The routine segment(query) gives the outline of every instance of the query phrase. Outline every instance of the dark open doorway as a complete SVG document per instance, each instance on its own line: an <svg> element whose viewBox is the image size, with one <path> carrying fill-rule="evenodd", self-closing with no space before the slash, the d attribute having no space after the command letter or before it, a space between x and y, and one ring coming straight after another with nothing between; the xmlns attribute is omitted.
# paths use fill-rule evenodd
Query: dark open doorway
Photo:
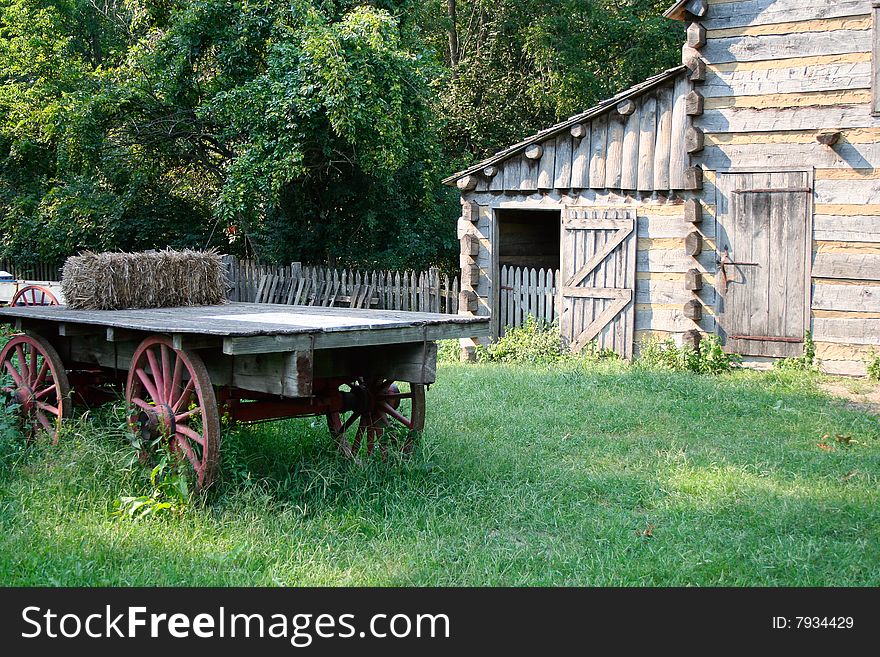
<svg viewBox="0 0 880 657"><path fill-rule="evenodd" d="M561 214L559 210L539 210L501 209L496 211L498 230L498 262L501 267L507 266L557 270L560 264L560 238Z"/></svg>

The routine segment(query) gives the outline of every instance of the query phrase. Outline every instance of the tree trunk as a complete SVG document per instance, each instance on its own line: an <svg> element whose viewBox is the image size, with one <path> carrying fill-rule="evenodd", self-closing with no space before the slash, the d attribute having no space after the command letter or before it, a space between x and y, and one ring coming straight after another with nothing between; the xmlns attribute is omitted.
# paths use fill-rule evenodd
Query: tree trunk
<svg viewBox="0 0 880 657"><path fill-rule="evenodd" d="M449 21L447 30L448 34L450 64L453 71L457 66L460 58L458 33L457 26L457 11L456 0L447 0L447 13Z"/></svg>

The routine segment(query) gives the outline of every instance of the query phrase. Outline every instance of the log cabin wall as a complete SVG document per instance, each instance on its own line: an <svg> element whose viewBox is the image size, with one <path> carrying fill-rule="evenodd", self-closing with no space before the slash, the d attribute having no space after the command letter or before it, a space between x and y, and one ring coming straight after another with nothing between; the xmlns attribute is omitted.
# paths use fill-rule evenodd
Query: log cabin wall
<svg viewBox="0 0 880 657"><path fill-rule="evenodd" d="M584 113L544 131L444 181L457 184L462 194L462 215L457 226L461 246L462 287L460 311L498 317L498 292L493 283L497 275L499 232L496 211L500 209L577 209L598 210L633 207L636 211L637 239L635 309L635 343L649 335L693 340L693 333L715 330L713 316L715 255L711 249L715 223L700 219L712 216L713 208L702 204L694 211L702 173L690 166L689 139L694 108L692 71L682 66L650 79ZM701 249L689 255L684 244L689 234L699 235ZM703 312L687 315L686 308L697 302ZM687 277L699 279L698 289L688 288Z"/></svg>
<svg viewBox="0 0 880 657"><path fill-rule="evenodd" d="M703 111L694 116L693 128L701 134L702 150L692 154L691 162L704 170L705 186L699 200L706 210L718 205L715 181L727 170L753 171L794 168L812 172L811 268L808 293L809 323L824 370L834 373L863 375L869 354L880 342L880 118L872 114L879 89L872 89L879 62L873 61L878 48L877 1L868 0L693 0L679 3L666 14L688 22L688 43L683 50L683 60L693 69L704 69L704 80L694 83Z"/></svg>

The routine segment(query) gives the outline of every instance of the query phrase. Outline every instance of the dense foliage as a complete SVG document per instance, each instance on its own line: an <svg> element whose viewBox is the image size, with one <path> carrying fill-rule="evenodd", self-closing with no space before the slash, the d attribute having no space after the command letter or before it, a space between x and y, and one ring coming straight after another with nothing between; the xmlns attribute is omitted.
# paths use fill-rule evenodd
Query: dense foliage
<svg viewBox="0 0 880 657"><path fill-rule="evenodd" d="M454 264L456 194L438 183L444 174L675 62L682 26L659 17L668 1L644 0L448 0L445 4L423 0L293 0L288 3L257 0L0 0L0 255L23 263L59 259L81 248L103 249L209 245L271 261L295 260L392 267Z"/></svg>

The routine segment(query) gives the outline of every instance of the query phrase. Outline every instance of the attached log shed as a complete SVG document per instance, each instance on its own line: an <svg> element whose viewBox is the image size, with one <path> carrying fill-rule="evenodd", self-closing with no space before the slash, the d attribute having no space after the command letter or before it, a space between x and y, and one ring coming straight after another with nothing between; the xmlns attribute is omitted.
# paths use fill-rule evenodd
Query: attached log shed
<svg viewBox="0 0 880 657"><path fill-rule="evenodd" d="M866 361L880 340L880 68L880 0L680 0L664 15L689 23L680 66L656 75L584 112L542 131L444 180L460 189L463 209L457 231L462 243L462 312L492 316L497 337L500 266L552 267L558 261L561 277L557 305L563 337L576 349L592 341L630 358L638 342L649 334L695 344L706 333L717 333L729 349L758 364L802 353L805 333L811 330L823 368L832 373L864 374Z"/></svg>

